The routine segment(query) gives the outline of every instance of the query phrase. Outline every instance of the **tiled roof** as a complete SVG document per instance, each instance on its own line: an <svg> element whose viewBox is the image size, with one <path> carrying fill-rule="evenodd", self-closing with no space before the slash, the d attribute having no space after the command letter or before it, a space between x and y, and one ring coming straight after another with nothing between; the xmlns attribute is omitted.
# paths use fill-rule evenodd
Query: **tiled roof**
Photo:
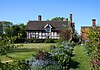
<svg viewBox="0 0 100 70"><path fill-rule="evenodd" d="M29 21L27 24L26 30L44 30L44 26L48 24L52 26L53 28L51 29L56 30L60 30L65 27L68 28L69 26L69 22L67 21Z"/></svg>

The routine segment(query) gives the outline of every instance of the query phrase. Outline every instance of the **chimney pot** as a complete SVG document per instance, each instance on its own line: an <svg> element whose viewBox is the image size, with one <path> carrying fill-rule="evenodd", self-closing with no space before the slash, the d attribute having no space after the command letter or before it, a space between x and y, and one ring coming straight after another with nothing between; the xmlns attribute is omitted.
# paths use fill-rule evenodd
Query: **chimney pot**
<svg viewBox="0 0 100 70"><path fill-rule="evenodd" d="M42 17L40 14L38 17L38 21L41 21Z"/></svg>
<svg viewBox="0 0 100 70"><path fill-rule="evenodd" d="M92 19L92 27L95 27L96 25L96 19Z"/></svg>
<svg viewBox="0 0 100 70"><path fill-rule="evenodd" d="M70 21L72 24L72 14L70 14Z"/></svg>

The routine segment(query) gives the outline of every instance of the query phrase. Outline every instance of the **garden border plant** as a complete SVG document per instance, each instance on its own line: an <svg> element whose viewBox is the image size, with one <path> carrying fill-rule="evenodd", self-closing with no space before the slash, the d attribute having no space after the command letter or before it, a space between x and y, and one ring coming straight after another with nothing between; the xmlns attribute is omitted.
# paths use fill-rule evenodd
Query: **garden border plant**
<svg viewBox="0 0 100 70"><path fill-rule="evenodd" d="M3 34L1 38L0 39L0 56L5 55L7 56L5 57L7 57L13 60L13 62L8 62L2 63L0 59L0 70L27 70L30 68L26 66L29 66L28 62L24 60L20 60L7 55L7 53L10 53L12 50L18 48L16 47L20 47L23 45L16 45L15 46L14 41L21 36L20 35L19 33L18 36L11 36L9 37L4 35L3 37Z"/></svg>
<svg viewBox="0 0 100 70"><path fill-rule="evenodd" d="M91 67L92 70L99 70L100 68L100 43L99 45L100 39L100 27L95 27L91 30L92 31L88 33L88 36L89 40L90 41L86 42L86 48L88 56L90 57Z"/></svg>
<svg viewBox="0 0 100 70"><path fill-rule="evenodd" d="M33 59L33 64L35 65L33 68L32 66L33 70L35 66L35 68L37 69L38 68L41 69L46 69L50 67L48 66L53 67L51 66L56 66L55 70L56 69L64 70L62 69L66 70L68 67L71 57L72 53L72 49L73 49L71 46L69 47L68 43L64 41L65 42L63 42L58 46L51 45L50 47L51 47L49 52L44 51L40 51L40 49L35 56L34 54L34 56L36 60ZM37 65L37 68L36 68L36 67Z"/></svg>

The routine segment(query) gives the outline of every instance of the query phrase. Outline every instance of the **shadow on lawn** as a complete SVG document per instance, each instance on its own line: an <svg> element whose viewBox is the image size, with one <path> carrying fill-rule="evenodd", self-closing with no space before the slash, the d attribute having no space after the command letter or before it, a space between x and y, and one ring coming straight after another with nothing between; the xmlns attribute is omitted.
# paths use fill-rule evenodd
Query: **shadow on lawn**
<svg viewBox="0 0 100 70"><path fill-rule="evenodd" d="M72 60L71 58L69 65L68 70L71 68L74 69L78 68L80 63Z"/></svg>
<svg viewBox="0 0 100 70"><path fill-rule="evenodd" d="M11 52L29 52L39 50L36 48L18 48L16 49L15 49Z"/></svg>

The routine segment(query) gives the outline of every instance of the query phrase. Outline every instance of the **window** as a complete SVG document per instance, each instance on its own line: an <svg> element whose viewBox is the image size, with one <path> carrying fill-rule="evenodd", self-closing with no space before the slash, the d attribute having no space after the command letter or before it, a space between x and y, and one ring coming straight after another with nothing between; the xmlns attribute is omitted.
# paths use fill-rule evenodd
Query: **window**
<svg viewBox="0 0 100 70"><path fill-rule="evenodd" d="M46 28L45 31L47 32L51 32L51 28Z"/></svg>

